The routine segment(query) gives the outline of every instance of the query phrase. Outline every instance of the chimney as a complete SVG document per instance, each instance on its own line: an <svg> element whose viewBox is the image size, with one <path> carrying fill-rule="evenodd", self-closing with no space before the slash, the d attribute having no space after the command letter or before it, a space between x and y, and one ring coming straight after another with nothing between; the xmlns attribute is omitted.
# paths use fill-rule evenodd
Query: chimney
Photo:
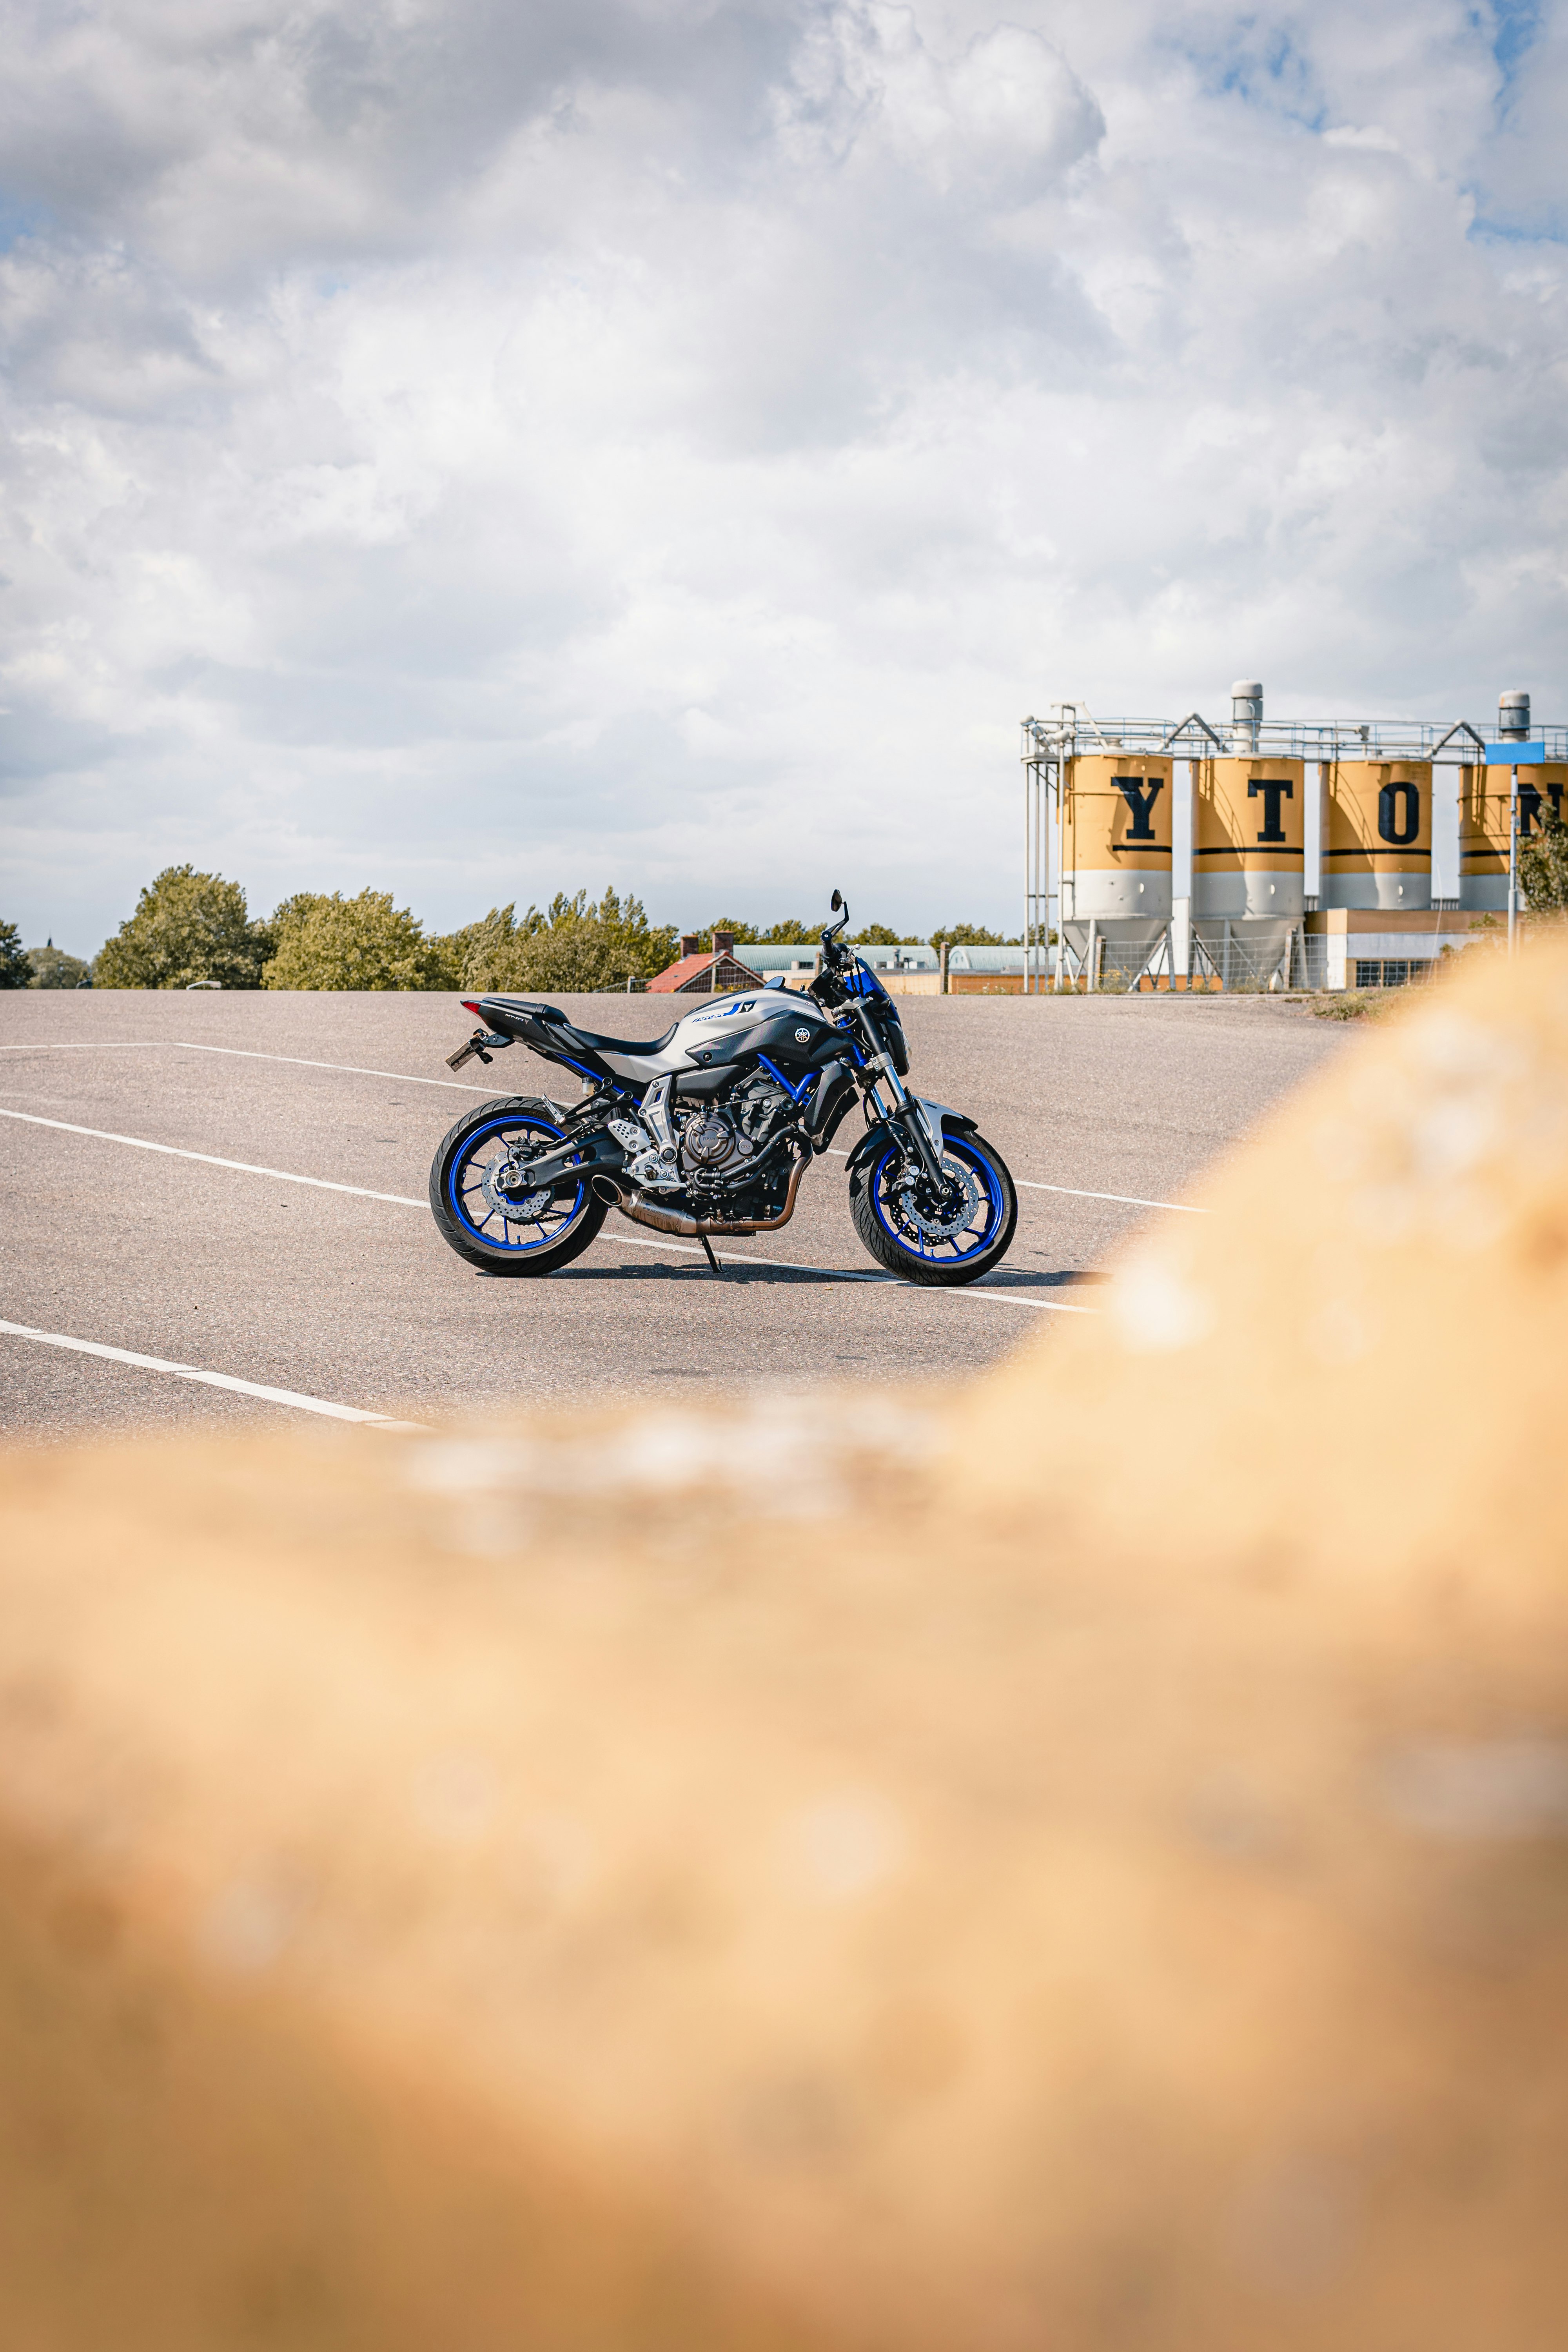
<svg viewBox="0 0 1568 2352"><path fill-rule="evenodd" d="M735 946L735 934L731 931L715 930L712 934L712 951L715 957L732 953Z"/></svg>
<svg viewBox="0 0 1568 2352"><path fill-rule="evenodd" d="M680 936L679 946L679 958L682 960L695 955L700 952L700 942L698 935L690 934L684 934Z"/></svg>
<svg viewBox="0 0 1568 2352"><path fill-rule="evenodd" d="M1499 718L1499 738L1521 740L1529 738L1531 728L1531 696L1527 691L1516 689L1503 692L1500 697Z"/></svg>

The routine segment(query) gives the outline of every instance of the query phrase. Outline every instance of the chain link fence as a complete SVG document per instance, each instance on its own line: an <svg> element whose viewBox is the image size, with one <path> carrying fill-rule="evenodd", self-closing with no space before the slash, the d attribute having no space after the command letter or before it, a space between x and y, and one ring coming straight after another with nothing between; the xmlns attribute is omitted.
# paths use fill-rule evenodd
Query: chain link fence
<svg viewBox="0 0 1568 2352"><path fill-rule="evenodd" d="M1437 961L1427 958L1355 957L1343 941L1296 929L1284 943L1262 942L1236 932L1227 939L1193 935L1190 975L1176 977L1177 988L1239 993L1387 989L1426 982L1437 969ZM1094 985L1100 993L1120 993L1171 987L1163 941L1152 949L1100 938L1096 942ZM1069 964L1064 984L1080 992L1089 984L1087 967L1075 976ZM1330 946L1338 950L1331 973Z"/></svg>

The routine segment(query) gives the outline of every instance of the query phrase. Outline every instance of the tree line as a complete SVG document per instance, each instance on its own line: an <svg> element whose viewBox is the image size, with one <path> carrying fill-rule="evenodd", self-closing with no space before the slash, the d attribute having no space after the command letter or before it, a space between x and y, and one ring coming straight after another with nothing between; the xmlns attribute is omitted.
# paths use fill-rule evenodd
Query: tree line
<svg viewBox="0 0 1568 2352"><path fill-rule="evenodd" d="M168 867L141 891L135 910L89 963L52 946L24 950L16 925L0 921L0 987L97 987L174 990L213 982L226 989L601 992L651 979L675 960L680 934L673 927L651 924L640 899L606 887L600 898L558 893L544 910L531 905L520 917L514 901L449 934L428 933L409 908L395 907L392 893L366 888L355 896L303 892L286 898L267 918L252 918L241 885L186 864ZM857 945L1019 944L979 925L949 924L923 941L873 922L854 935ZM731 931L737 939L814 945L822 928L793 918L763 925L721 915L699 932Z"/></svg>

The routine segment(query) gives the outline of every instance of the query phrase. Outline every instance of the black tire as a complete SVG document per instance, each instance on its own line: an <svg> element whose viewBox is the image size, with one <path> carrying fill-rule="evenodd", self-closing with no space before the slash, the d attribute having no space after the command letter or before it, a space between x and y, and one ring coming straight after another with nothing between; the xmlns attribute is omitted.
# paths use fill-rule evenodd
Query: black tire
<svg viewBox="0 0 1568 2352"><path fill-rule="evenodd" d="M859 1237L871 1257L903 1280L926 1286L959 1286L973 1281L1002 1261L1015 1235L1017 1213L1016 1189L1002 1156L976 1131L949 1134L944 1141L944 1162L956 1162L973 1188L976 1204L972 1221L951 1237L931 1237L919 1224L919 1195L907 1202L894 1187L905 1171L901 1153L890 1140L849 1173L850 1211Z"/></svg>
<svg viewBox="0 0 1568 2352"><path fill-rule="evenodd" d="M537 1134L541 1144L564 1132L550 1104L540 1098L510 1097L486 1102L459 1120L443 1139L431 1164L429 1200L437 1228L450 1247L468 1263L496 1273L521 1276L545 1276L569 1264L591 1244L604 1224L608 1209L585 1182L563 1181L543 1196L526 1196L539 1210L531 1219L506 1216L494 1189L484 1191L484 1171L506 1159L506 1142L521 1134Z"/></svg>

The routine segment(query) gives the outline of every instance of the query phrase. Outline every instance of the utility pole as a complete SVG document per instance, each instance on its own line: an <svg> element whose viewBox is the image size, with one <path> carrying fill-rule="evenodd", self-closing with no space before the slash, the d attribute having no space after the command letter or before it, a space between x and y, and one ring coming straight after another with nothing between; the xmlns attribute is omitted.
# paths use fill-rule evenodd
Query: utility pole
<svg viewBox="0 0 1568 2352"><path fill-rule="evenodd" d="M1484 746L1488 761L1509 765L1510 778L1507 945L1510 959L1518 950L1520 899L1518 866L1520 811L1519 773L1521 765L1544 762L1544 742L1531 740L1531 697L1524 689L1511 689L1500 696L1498 740Z"/></svg>
<svg viewBox="0 0 1568 2352"><path fill-rule="evenodd" d="M1514 763L1510 768L1510 870L1508 912L1508 951L1510 958L1516 953L1519 902L1518 873L1519 813L1519 767Z"/></svg>

